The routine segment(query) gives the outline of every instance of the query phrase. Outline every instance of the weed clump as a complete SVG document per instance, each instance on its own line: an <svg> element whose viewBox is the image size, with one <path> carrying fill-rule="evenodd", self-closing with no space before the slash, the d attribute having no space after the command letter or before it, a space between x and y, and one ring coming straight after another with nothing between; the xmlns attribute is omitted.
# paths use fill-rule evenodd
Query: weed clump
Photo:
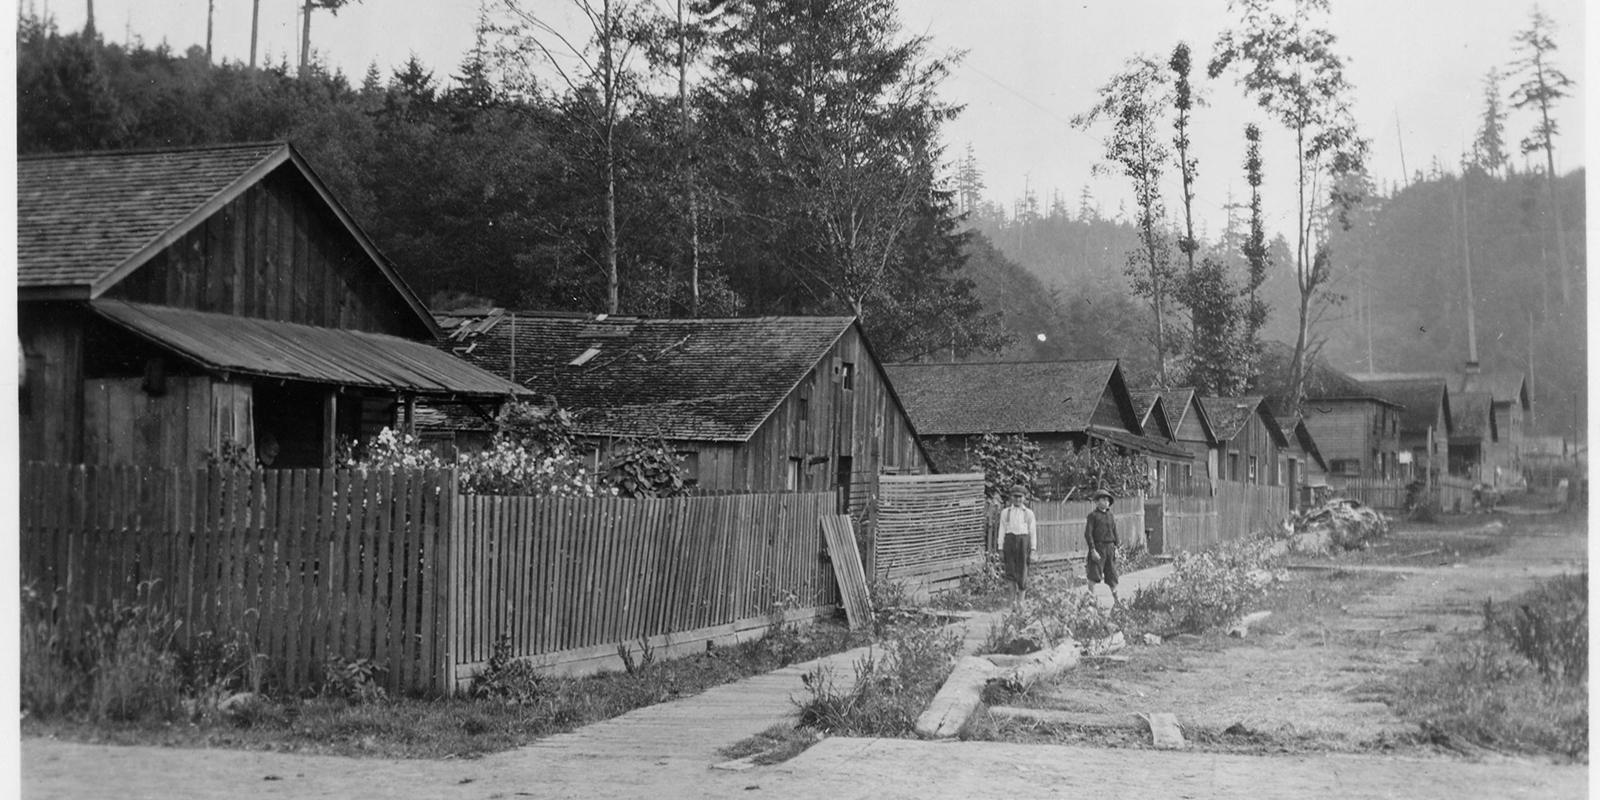
<svg viewBox="0 0 1600 800"><path fill-rule="evenodd" d="M1437 658L1401 677L1392 705L1398 714L1419 723L1430 741L1456 749L1466 749L1457 742L1503 752L1550 755L1586 763L1588 753L1587 632L1587 573L1557 577L1504 604L1485 602L1483 629L1445 644Z"/></svg>
<svg viewBox="0 0 1600 800"><path fill-rule="evenodd" d="M909 624L897 626L888 633L881 652L870 653L855 664L855 682L849 689L840 689L831 670L819 667L801 677L809 697L799 703L799 725L833 735L888 737L906 735L912 730L916 720L948 676L960 646L960 637L934 624Z"/></svg>

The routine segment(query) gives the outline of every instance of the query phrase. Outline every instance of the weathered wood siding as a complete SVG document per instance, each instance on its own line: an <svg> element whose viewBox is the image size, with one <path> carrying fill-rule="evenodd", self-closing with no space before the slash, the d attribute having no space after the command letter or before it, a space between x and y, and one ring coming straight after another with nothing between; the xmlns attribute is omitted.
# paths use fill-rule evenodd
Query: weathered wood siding
<svg viewBox="0 0 1600 800"><path fill-rule="evenodd" d="M698 452L699 485L703 490L748 492L837 490L844 475L840 458L848 458L849 510L862 511L876 492L876 478L881 472L922 473L928 469L907 419L891 395L883 371L872 361L857 330L853 326L806 376L746 443L685 443L681 446ZM846 364L851 372L851 388L845 388ZM796 480L790 483L791 463Z"/></svg>
<svg viewBox="0 0 1600 800"><path fill-rule="evenodd" d="M347 230L292 167L286 166L259 182L108 291L107 296L132 301L328 327L417 336L425 333L425 328Z"/></svg>
<svg viewBox="0 0 1600 800"><path fill-rule="evenodd" d="M1281 483L1276 468L1279 462L1279 449L1259 414L1252 414L1240 431L1219 450L1219 467L1223 473L1222 479L1239 483L1251 483L1263 485L1277 485ZM1253 481L1249 475L1250 457L1256 458L1257 473ZM1237 474L1233 473L1234 456L1237 456Z"/></svg>
<svg viewBox="0 0 1600 800"><path fill-rule="evenodd" d="M1302 411L1306 425L1331 469L1333 460L1357 460L1361 464L1361 477L1382 478L1385 455L1393 469L1400 445L1397 409L1369 400L1311 400L1304 404Z"/></svg>
<svg viewBox="0 0 1600 800"><path fill-rule="evenodd" d="M57 303L21 303L18 310L19 329L25 369L19 400L19 448L21 461L79 462L83 455L83 414L84 312L73 305Z"/></svg>
<svg viewBox="0 0 1600 800"><path fill-rule="evenodd" d="M248 447L253 447L252 386L248 383L214 382L207 376L175 376L167 379L165 392L157 395L145 390L143 378L93 378L85 382L84 445L83 463L103 465L122 464L142 466L186 466L204 463L207 451L218 451L223 439Z"/></svg>
<svg viewBox="0 0 1600 800"><path fill-rule="evenodd" d="M1304 404L1302 408L1305 423L1323 456L1328 461L1331 470L1335 460L1357 460L1362 464L1364 474L1370 459L1370 432L1372 425L1366 403L1311 401Z"/></svg>

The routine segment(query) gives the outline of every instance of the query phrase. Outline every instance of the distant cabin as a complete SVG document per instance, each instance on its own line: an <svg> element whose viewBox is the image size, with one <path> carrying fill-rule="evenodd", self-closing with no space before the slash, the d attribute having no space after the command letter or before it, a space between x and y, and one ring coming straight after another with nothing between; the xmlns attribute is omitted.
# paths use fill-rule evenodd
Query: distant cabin
<svg viewBox="0 0 1600 800"><path fill-rule="evenodd" d="M21 396L21 459L69 463L194 466L225 450L278 467L330 466L339 442L362 443L387 426L407 426L417 397L470 399L491 405L524 389L438 351L430 344L440 332L426 309L293 146L280 142L163 150L122 151L22 157L18 163L18 276L20 341L25 368Z"/></svg>
<svg viewBox="0 0 1600 800"><path fill-rule="evenodd" d="M660 319L497 311L438 317L448 337L439 345L456 357L554 401L573 415L576 433L595 446L597 460L617 441L630 438L663 439L682 457L694 486L705 492L835 491L841 508L860 513L876 495L879 474L928 472L928 461L910 421L857 321L848 317L780 317L704 319ZM433 404L422 428L427 437L461 447L481 447L485 427L457 404Z"/></svg>
<svg viewBox="0 0 1600 800"><path fill-rule="evenodd" d="M1128 455L1141 455L1166 464L1168 475L1193 461L1191 453L1173 441L1164 441L1164 433L1148 437L1116 359L1031 362L896 364L886 368L917 429L944 471L952 468L985 434L1024 435L1047 454L1073 452L1088 446L1106 445Z"/></svg>
<svg viewBox="0 0 1600 800"><path fill-rule="evenodd" d="M1287 438L1261 395L1240 397L1204 398L1200 400L1218 443L1219 479L1239 483L1278 486L1288 485L1289 477L1283 473L1287 463L1282 454L1290 446Z"/></svg>

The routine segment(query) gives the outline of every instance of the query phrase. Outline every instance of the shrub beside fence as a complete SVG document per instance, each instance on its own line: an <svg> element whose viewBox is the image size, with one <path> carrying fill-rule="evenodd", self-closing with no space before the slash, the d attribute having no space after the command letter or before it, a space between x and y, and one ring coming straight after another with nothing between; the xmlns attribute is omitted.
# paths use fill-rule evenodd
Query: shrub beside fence
<svg viewBox="0 0 1600 800"><path fill-rule="evenodd" d="M327 470L233 471L29 464L22 469L20 554L24 580L58 601L59 621L73 648L83 633L84 608L143 602L165 604L183 623L177 634L186 644L204 632L248 636L255 651L265 655L275 683L292 692L320 682L327 658L370 659L386 666L388 689L443 689L448 677L441 640L446 626L449 516L456 485L450 472L372 473Z"/></svg>

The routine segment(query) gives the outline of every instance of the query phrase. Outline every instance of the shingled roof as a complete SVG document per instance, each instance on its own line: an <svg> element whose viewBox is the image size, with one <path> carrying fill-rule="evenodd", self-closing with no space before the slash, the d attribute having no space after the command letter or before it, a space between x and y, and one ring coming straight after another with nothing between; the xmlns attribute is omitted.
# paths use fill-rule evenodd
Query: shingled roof
<svg viewBox="0 0 1600 800"><path fill-rule="evenodd" d="M1147 436L1154 436L1164 439L1171 439L1175 437L1175 429L1172 425L1170 415L1165 406L1164 393L1153 390L1130 392L1133 405Z"/></svg>
<svg viewBox="0 0 1600 800"><path fill-rule="evenodd" d="M178 149L113 151L23 156L17 161L17 283L22 299L94 299L273 172L281 168L293 169L321 199L424 325L436 332L431 315L298 152L287 142L261 142Z"/></svg>
<svg viewBox="0 0 1600 800"><path fill-rule="evenodd" d="M1519 372L1468 372L1463 374L1460 386L1462 392L1481 392L1489 395L1494 403L1519 403L1525 410L1529 406L1525 376Z"/></svg>
<svg viewBox="0 0 1600 800"><path fill-rule="evenodd" d="M1403 407L1400 413L1400 427L1403 434L1425 434L1437 421L1437 414L1441 404L1445 407L1446 435L1454 428L1451 418L1448 385L1447 379L1439 376L1414 378L1385 378L1362 381L1379 395Z"/></svg>
<svg viewBox="0 0 1600 800"><path fill-rule="evenodd" d="M747 441L855 322L850 317L779 317L707 319L674 319L511 313L498 310L487 314L438 317L448 337L438 345L470 362L540 394L550 395L574 414L576 432L591 436L652 436L691 441Z"/></svg>
<svg viewBox="0 0 1600 800"><path fill-rule="evenodd" d="M1195 411L1198 421L1208 437L1214 438L1214 431L1202 405L1196 402L1196 390L1191 386L1162 391L1162 404L1171 430L1176 435L1191 409Z"/></svg>
<svg viewBox="0 0 1600 800"><path fill-rule="evenodd" d="M1498 433L1491 411L1491 395L1481 392L1459 392L1452 395L1453 429L1449 438L1452 443L1474 443L1480 441L1498 441Z"/></svg>
<svg viewBox="0 0 1600 800"><path fill-rule="evenodd" d="M885 370L915 426L921 435L968 435L985 433L1036 434L1086 432L1108 384L1116 392L1127 393L1116 359L1071 361L885 365Z"/></svg>
<svg viewBox="0 0 1600 800"><path fill-rule="evenodd" d="M1200 402L1212 426L1212 430L1217 438L1224 441L1232 440L1241 431L1252 415L1259 416L1278 446L1287 446L1287 440L1275 417L1264 405L1265 398L1260 395L1228 398L1200 398Z"/></svg>

